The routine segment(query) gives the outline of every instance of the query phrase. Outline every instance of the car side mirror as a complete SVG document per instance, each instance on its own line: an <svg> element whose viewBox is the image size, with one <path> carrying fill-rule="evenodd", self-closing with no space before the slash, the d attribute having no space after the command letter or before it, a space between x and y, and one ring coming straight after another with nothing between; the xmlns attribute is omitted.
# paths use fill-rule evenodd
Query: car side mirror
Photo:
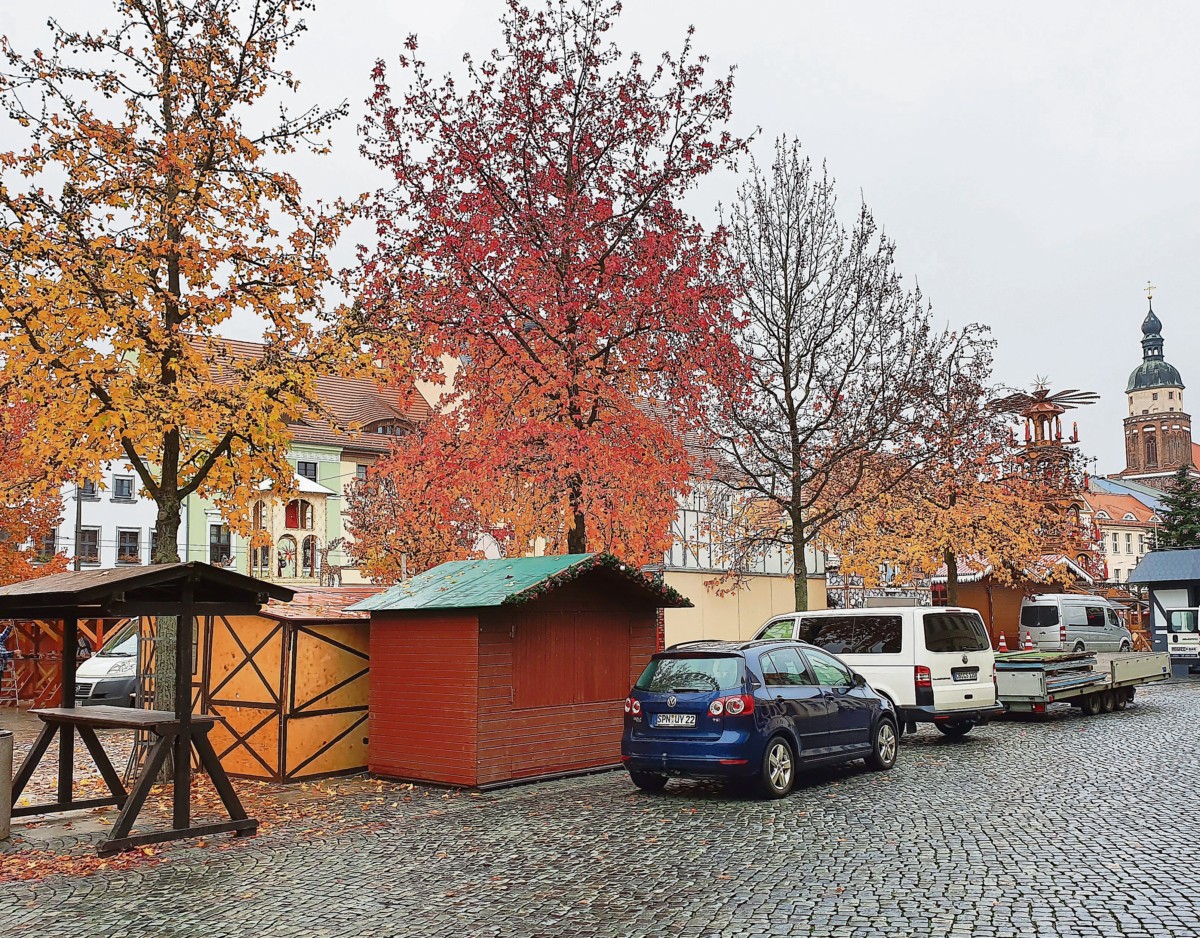
<svg viewBox="0 0 1200 938"><path fill-rule="evenodd" d="M755 678L751 677L749 681L749 686L752 691L757 690L762 688L762 683Z"/></svg>
<svg viewBox="0 0 1200 938"><path fill-rule="evenodd" d="M855 672L853 675L853 683L855 687L863 687L867 686L867 680L862 674Z"/></svg>

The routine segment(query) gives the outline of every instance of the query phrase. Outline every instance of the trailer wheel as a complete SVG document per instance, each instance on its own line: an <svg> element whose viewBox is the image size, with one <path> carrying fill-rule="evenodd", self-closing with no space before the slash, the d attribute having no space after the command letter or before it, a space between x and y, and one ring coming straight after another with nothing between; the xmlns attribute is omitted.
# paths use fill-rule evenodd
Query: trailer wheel
<svg viewBox="0 0 1200 938"><path fill-rule="evenodd" d="M1132 688L1123 688L1115 691L1115 696L1114 709L1117 711L1123 711L1127 709Z"/></svg>
<svg viewBox="0 0 1200 938"><path fill-rule="evenodd" d="M1110 713L1115 709L1116 695L1114 691L1110 690L1101 693L1101 708L1103 713Z"/></svg>
<svg viewBox="0 0 1200 938"><path fill-rule="evenodd" d="M1135 698L1136 688L1131 686L1126 689L1126 705L1132 704Z"/></svg>
<svg viewBox="0 0 1200 938"><path fill-rule="evenodd" d="M1083 697L1081 705L1081 709L1084 714L1088 716L1093 716L1101 713L1102 704L1100 699L1101 695L1093 693Z"/></svg>

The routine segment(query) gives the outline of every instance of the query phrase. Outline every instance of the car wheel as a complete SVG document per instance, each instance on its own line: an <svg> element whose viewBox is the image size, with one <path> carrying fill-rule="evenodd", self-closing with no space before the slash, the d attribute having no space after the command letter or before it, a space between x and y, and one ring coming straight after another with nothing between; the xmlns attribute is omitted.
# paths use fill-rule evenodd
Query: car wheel
<svg viewBox="0 0 1200 938"><path fill-rule="evenodd" d="M875 771L887 771L894 766L898 752L899 737L895 727L890 720L881 719L876 729L872 753L865 759L869 768Z"/></svg>
<svg viewBox="0 0 1200 938"><path fill-rule="evenodd" d="M659 792L664 788L667 782L667 776L655 773L635 771L629 773L631 780L638 788L648 792Z"/></svg>
<svg viewBox="0 0 1200 938"><path fill-rule="evenodd" d="M1086 651L1086 648L1084 643L1078 640L1073 647L1072 651L1076 653L1080 653Z"/></svg>
<svg viewBox="0 0 1200 938"><path fill-rule="evenodd" d="M1127 653L1131 651L1131 646L1129 641L1122 641L1120 645L1120 652Z"/></svg>
<svg viewBox="0 0 1200 938"><path fill-rule="evenodd" d="M764 754L762 768L758 781L758 790L765 798L782 798L792 791L795 781L796 757L791 747L783 736L775 736L769 740Z"/></svg>
<svg viewBox="0 0 1200 938"><path fill-rule="evenodd" d="M935 722L935 727L945 736L949 738L960 738L966 735L974 727L974 723L969 720L959 720L961 721Z"/></svg>
<svg viewBox="0 0 1200 938"><path fill-rule="evenodd" d="M1081 704L1081 710L1085 715L1092 716L1099 714L1102 708L1101 694L1097 693L1093 693L1085 696Z"/></svg>

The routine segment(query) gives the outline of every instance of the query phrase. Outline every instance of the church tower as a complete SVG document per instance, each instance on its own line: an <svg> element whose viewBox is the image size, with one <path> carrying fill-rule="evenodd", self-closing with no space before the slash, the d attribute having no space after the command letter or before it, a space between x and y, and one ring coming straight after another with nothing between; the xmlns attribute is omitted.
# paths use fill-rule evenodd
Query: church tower
<svg viewBox="0 0 1200 938"><path fill-rule="evenodd" d="M1171 476L1185 465L1195 470L1190 415L1185 411L1183 381L1178 369L1164 360L1162 324L1153 310L1152 303L1142 325L1143 362L1131 373L1127 386L1128 414L1124 421L1127 463L1121 477L1164 490L1169 487Z"/></svg>

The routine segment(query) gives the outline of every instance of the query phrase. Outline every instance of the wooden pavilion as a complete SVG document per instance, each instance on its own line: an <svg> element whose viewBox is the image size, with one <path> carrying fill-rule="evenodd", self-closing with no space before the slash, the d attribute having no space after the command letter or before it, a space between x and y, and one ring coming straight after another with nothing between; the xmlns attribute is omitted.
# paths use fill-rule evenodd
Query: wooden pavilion
<svg viewBox="0 0 1200 938"><path fill-rule="evenodd" d="M80 708L75 707L75 656L66 653L61 659L62 706L31 711L45 724L14 777L12 789L13 816L24 816L111 805L122 807L109 838L99 846L98 853L107 854L142 845L181 838L227 832L243 835L255 833L258 821L248 817L207 737L217 719L209 715L193 715L191 693L196 615L250 615L271 599L290 601L293 590L202 563L194 562L140 567L63 573L0 587L0 618L59 619L63 624L63 648L75 648L80 619L137 616L178 616L175 656L176 689L173 711L142 710L103 706ZM127 792L95 733L97 729L143 730L152 734L155 740L132 788ZM170 829L134 834L131 829L169 753L173 756L173 811ZM230 819L216 823L193 825L191 819L191 779L193 750L215 786ZM14 807L56 734L59 738L57 800L51 803ZM78 732L109 789L109 797L74 800L74 738Z"/></svg>

